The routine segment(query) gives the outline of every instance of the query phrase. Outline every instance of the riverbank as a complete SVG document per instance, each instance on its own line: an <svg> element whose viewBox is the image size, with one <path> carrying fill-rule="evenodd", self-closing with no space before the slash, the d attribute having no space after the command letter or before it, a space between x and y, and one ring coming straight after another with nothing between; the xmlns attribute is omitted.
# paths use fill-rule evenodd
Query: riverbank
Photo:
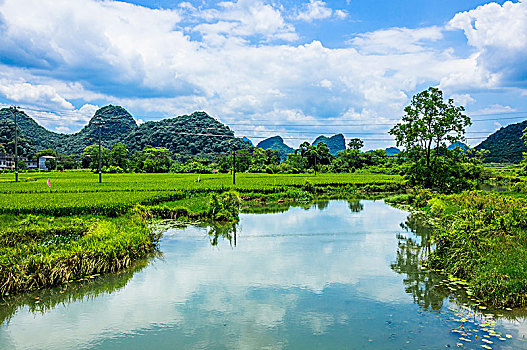
<svg viewBox="0 0 527 350"><path fill-rule="evenodd" d="M401 191L405 188L401 177L394 175L370 174L279 175L257 174L238 174L236 186L231 183L232 179L228 174L207 175L189 174L119 174L105 175L101 184L97 183L97 175L89 173L59 173L37 174L21 174L19 183L13 182L11 178L5 175L0 176L0 294L3 297L24 291L59 285L127 268L135 260L142 258L155 251L158 238L148 224L151 219L173 219L182 221L205 222L217 221L224 222L236 221L241 207L261 206L271 204L296 203L309 203L317 196L336 198L375 196ZM49 176L51 187L46 184Z"/></svg>
<svg viewBox="0 0 527 350"><path fill-rule="evenodd" d="M467 288L475 298L492 307L509 308L527 305L527 200L523 198L515 198L505 194L478 191L464 192L460 194L446 195L433 194L427 191L419 191L412 194L397 196L386 201L406 204L427 214L434 226L433 241L435 248L425 262L429 268L438 269L449 275L465 280L468 284Z"/></svg>

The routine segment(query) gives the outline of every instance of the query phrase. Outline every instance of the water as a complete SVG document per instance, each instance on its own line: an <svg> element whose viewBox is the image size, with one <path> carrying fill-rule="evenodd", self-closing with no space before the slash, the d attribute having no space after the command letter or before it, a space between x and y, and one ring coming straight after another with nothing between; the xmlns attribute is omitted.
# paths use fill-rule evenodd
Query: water
<svg viewBox="0 0 527 350"><path fill-rule="evenodd" d="M483 314L473 311L463 291L451 291L440 275L419 269L418 262L429 250L428 230L405 212L389 206L380 201L333 201L318 203L310 207L276 208L272 214L242 214L238 227L194 227L168 229L160 243L162 256L143 261L125 272L63 287L19 296L0 303L0 348L5 349L175 349L261 349L443 349L447 347L509 349L527 348L523 338L527 331L522 309L512 312L500 310Z"/></svg>

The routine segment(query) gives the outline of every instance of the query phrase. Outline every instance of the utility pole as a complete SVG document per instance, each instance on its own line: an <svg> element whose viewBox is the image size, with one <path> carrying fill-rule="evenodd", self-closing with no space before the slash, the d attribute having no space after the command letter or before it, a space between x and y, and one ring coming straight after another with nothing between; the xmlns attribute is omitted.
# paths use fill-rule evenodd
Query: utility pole
<svg viewBox="0 0 527 350"><path fill-rule="evenodd" d="M317 174L317 155L315 152L314 157L314 173L316 177Z"/></svg>
<svg viewBox="0 0 527 350"><path fill-rule="evenodd" d="M97 122L98 128L98 144L99 148L98 165L99 183L102 183L101 161L101 125L102 121L100 115L97 119L98 123Z"/></svg>
<svg viewBox="0 0 527 350"><path fill-rule="evenodd" d="M16 106L13 106L11 109L12 112L14 117L14 121L15 127L14 134L15 148L14 152L15 172L15 182L18 182L18 142L17 121L17 113L18 111Z"/></svg>
<svg viewBox="0 0 527 350"><path fill-rule="evenodd" d="M234 150L233 155L233 185L237 184L236 183L236 150Z"/></svg>

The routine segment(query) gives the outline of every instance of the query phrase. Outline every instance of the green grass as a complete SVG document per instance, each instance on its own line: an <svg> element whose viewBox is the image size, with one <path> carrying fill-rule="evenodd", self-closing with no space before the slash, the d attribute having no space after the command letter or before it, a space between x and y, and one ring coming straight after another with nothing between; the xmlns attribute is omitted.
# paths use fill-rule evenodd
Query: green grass
<svg viewBox="0 0 527 350"><path fill-rule="evenodd" d="M14 218L12 226L2 228L0 232L0 297L26 290L33 290L77 280L91 275L117 271L129 266L135 260L146 255L153 250L156 244L156 239L143 218L135 213L117 218L91 217L62 219L55 223L50 223L51 218L37 218L28 222ZM23 239L13 240L13 236Z"/></svg>
<svg viewBox="0 0 527 350"><path fill-rule="evenodd" d="M515 198L496 193L472 192L465 192L460 194L445 196L436 196L428 200L424 209L438 220L439 228L433 237L437 247L431 254L428 261L430 267L440 269L456 277L467 280L476 297L489 305L503 307L523 306L527 304L527 199Z"/></svg>
<svg viewBox="0 0 527 350"><path fill-rule="evenodd" d="M402 186L403 180L401 176L378 174L340 174L300 175L238 174L236 186L232 184L232 177L227 174L200 175L201 182L196 182L198 174L104 174L102 183L98 184L98 176L91 173L71 172L73 173L27 173L20 176L21 182L15 183L11 174L0 174L0 213L21 214L72 215L98 214L112 216L121 215L137 204L156 204L183 199L194 193L223 192L233 188L240 193L281 193L287 189L300 188L308 181L323 192L329 187L346 188L356 191L381 191L385 188L396 189ZM48 177L52 185L51 190L46 183Z"/></svg>

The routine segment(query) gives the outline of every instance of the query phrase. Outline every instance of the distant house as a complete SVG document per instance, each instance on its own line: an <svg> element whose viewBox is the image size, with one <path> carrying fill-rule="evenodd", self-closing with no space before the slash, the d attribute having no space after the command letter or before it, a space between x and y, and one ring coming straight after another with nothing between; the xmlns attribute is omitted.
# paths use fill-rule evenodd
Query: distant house
<svg viewBox="0 0 527 350"><path fill-rule="evenodd" d="M38 160L33 159L29 159L26 157L19 157L19 161L22 161L26 164L29 169L36 169L38 166Z"/></svg>
<svg viewBox="0 0 527 350"><path fill-rule="evenodd" d="M42 156L37 159L29 159L26 157L18 157L18 161L23 161L29 169L49 170L46 165L46 161L49 159L53 159L56 157L48 156ZM0 153L0 170L14 170L15 166L14 155L4 154Z"/></svg>
<svg viewBox="0 0 527 350"><path fill-rule="evenodd" d="M6 154L0 153L0 170L9 169L14 169L15 165L14 160L14 156Z"/></svg>
<svg viewBox="0 0 527 350"><path fill-rule="evenodd" d="M50 159L55 159L55 157L51 156L42 156L38 158L38 168L42 170L49 170L46 165L46 161Z"/></svg>

